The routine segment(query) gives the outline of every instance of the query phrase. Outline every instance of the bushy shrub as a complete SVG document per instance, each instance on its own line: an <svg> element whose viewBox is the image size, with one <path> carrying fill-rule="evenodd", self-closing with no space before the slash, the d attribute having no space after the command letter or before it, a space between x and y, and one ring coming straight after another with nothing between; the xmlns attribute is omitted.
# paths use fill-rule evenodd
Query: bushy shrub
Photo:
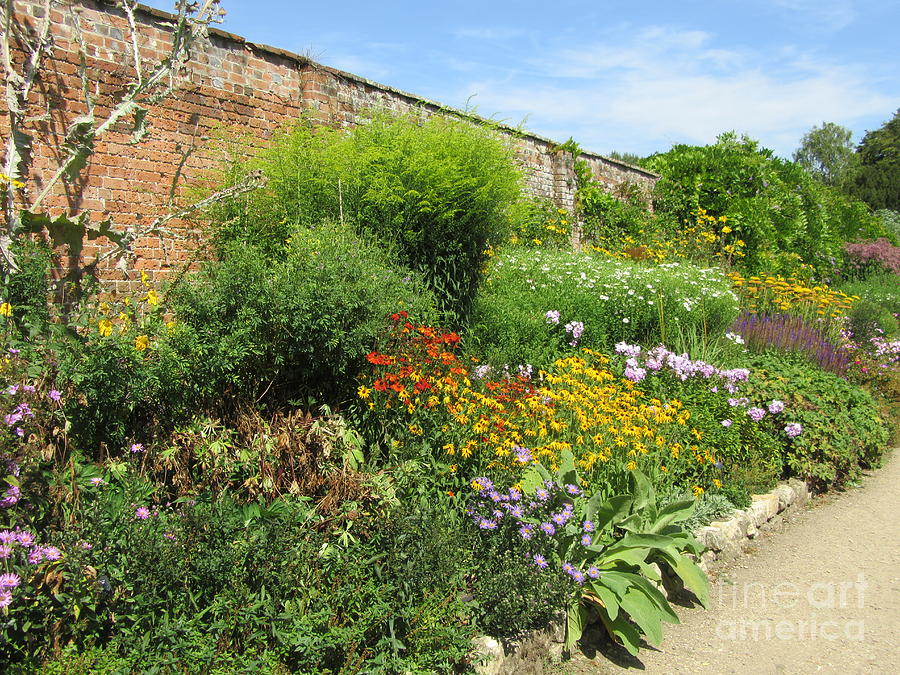
<svg viewBox="0 0 900 675"><path fill-rule="evenodd" d="M715 144L704 146L675 145L670 151L647 158L645 165L662 176L655 189L656 209L673 214L680 222L691 223L693 214L702 208L714 217L727 216L731 226L746 244L742 265L750 270L792 275L802 262L829 272L840 255L842 241L881 236L885 227L864 204L814 180L800 165L779 158L753 140L728 133L720 136Z"/></svg>
<svg viewBox="0 0 900 675"><path fill-rule="evenodd" d="M885 337L890 338L896 335L898 331L898 320L891 311L880 304L862 298L855 303L849 315L848 327L855 342L866 343L875 337Z"/></svg>
<svg viewBox="0 0 900 675"><path fill-rule="evenodd" d="M887 428L871 395L859 387L831 373L826 372L804 360L790 355L770 352L753 357L754 370L748 389L749 395L758 400L775 399L784 401L790 406L791 418L800 428L796 436L783 435L781 455L786 473L806 479L820 486L836 485L857 474L860 466L872 467L878 464L888 438Z"/></svg>
<svg viewBox="0 0 900 675"><path fill-rule="evenodd" d="M365 354L373 349L391 314L405 309L427 317L433 313L433 296L424 287L417 274L400 269L385 251L357 236L345 226L327 224L312 228L298 228L275 260L248 243L230 245L218 261L208 263L201 272L173 290L171 297L178 324L170 340L182 363L183 375L197 400L207 404L228 393L253 400L265 395L277 400L303 400L307 395L321 401L338 401L355 388L354 379L363 367Z"/></svg>
<svg viewBox="0 0 900 675"><path fill-rule="evenodd" d="M894 314L900 314L900 276L892 274L882 274L869 277L864 281L851 281L841 285L841 290L847 294L859 298L864 298L871 302L876 302Z"/></svg>
<svg viewBox="0 0 900 675"><path fill-rule="evenodd" d="M873 241L848 242L844 244L844 250L850 275L855 278L864 279L870 276L888 273L900 276L900 247L892 245L887 238L883 237Z"/></svg>
<svg viewBox="0 0 900 675"><path fill-rule="evenodd" d="M277 139L259 161L252 164L269 178L268 189L240 205L230 207L219 214L218 241L252 241L275 253L297 224L313 226L325 219L352 224L358 232L366 232L396 252L398 264L420 271L445 308L463 316L477 285L487 246L504 240L510 232L510 209L520 198L520 176L510 147L486 126L439 116L428 118L413 115L394 117L382 112L347 133L302 123Z"/></svg>
<svg viewBox="0 0 900 675"><path fill-rule="evenodd" d="M537 366L546 364L571 347L571 343L600 350L610 350L618 340L651 343L661 342L682 331L695 330L702 334L720 334L738 314L738 302L723 272L683 263L645 266L635 262L568 252L510 250L496 256L476 300L467 348L480 352L494 364L532 363Z"/></svg>

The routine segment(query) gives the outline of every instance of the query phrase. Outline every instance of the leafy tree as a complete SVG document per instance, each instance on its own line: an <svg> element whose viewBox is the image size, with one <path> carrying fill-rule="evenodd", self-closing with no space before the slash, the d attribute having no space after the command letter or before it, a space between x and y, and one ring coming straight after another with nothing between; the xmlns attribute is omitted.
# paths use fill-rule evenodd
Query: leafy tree
<svg viewBox="0 0 900 675"><path fill-rule="evenodd" d="M854 169L857 159L852 141L852 130L832 122L828 122L819 127L815 126L802 137L799 148L793 153L793 159L808 170L814 178L827 185L837 186L845 182Z"/></svg>
<svg viewBox="0 0 900 675"><path fill-rule="evenodd" d="M860 167L850 191L875 209L888 209L900 212L900 108L881 128L866 133L857 150Z"/></svg>

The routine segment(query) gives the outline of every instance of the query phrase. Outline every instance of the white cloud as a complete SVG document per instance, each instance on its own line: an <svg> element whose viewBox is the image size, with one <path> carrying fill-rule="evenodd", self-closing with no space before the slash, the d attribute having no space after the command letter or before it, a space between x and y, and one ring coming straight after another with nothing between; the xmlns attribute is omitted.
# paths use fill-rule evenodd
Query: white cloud
<svg viewBox="0 0 900 675"><path fill-rule="evenodd" d="M896 100L871 88L871 72L858 67L837 65L811 54L786 49L773 53L715 47L714 37L704 32L651 28L619 38L545 51L539 60L530 61L539 75L526 84L515 78L485 78L470 82L459 93L462 97L475 93L480 112L512 118L530 115L528 127L547 136L554 129L567 129L584 147L601 152L615 149L643 153L666 149L671 142L708 143L719 133L732 129L747 133L782 155L789 156L803 132L826 119L844 124L894 108Z"/></svg>

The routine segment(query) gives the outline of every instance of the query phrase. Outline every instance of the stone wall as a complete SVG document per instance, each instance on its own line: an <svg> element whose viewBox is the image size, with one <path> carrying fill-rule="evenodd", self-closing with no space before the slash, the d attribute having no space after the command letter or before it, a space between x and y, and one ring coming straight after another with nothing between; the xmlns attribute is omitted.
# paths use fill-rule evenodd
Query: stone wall
<svg viewBox="0 0 900 675"><path fill-rule="evenodd" d="M129 144L130 130L124 126L102 136L79 185L59 186L45 203L51 212L88 210L95 221L109 216L118 227L139 226L189 197L190 189L209 180L209 170L219 164L221 146L210 141L235 129L246 135L250 147L264 144L274 131L309 111L321 122L338 126L354 125L363 109L375 106L403 112L418 108L429 114L450 114L480 122L480 118L312 61L277 48L251 43L236 35L213 29L207 42L194 48L189 69L175 94L150 107L151 134L137 146ZM76 21L86 46L88 71L95 90L96 117L102 119L134 75L126 15L109 0L58 0L51 14L54 48L41 73L28 130L34 139L28 190L34 195L59 166L59 148L71 119L86 111L78 68L79 60ZM527 189L536 196L552 199L560 208L573 209L575 183L572 156L556 151L554 141L501 126L499 130L515 140L518 157L526 171ZM198 229L188 222L174 222L174 236L141 238L136 243L131 275L143 269L156 281L192 262L202 241ZM142 58L153 64L167 54L172 34L167 13L141 6L137 18ZM597 155L585 154L596 178L611 188L628 180L649 191L656 179L655 174ZM14 0L14 24L23 31L33 30L44 13L41 0ZM111 287L129 287L129 275L110 268L100 272ZM85 255L91 257L104 246L102 239L85 247ZM21 65L24 52L15 49L13 61ZM8 136L8 120L3 116L0 133Z"/></svg>

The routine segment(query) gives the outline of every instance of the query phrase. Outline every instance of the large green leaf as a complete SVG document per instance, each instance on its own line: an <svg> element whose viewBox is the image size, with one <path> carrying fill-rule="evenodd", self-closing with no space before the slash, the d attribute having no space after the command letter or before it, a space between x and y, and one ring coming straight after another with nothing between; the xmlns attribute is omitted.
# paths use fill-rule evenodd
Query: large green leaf
<svg viewBox="0 0 900 675"><path fill-rule="evenodd" d="M577 473L573 453L567 449L561 452L560 457L558 475L558 484L561 488L568 484L577 484Z"/></svg>
<svg viewBox="0 0 900 675"><path fill-rule="evenodd" d="M641 637L638 631L627 619L624 615L620 614L614 620L600 613L601 620L610 636L619 638L624 646L632 655L636 655L639 650Z"/></svg>
<svg viewBox="0 0 900 675"><path fill-rule="evenodd" d="M551 481L552 477L545 467L538 463L530 466L525 471L522 476L521 483L524 494L533 495L537 489L543 487L545 481Z"/></svg>
<svg viewBox="0 0 900 675"><path fill-rule="evenodd" d="M673 549L667 549L660 552L661 557L667 562L673 571L682 581L687 589L694 593L704 607L708 607L709 597L709 584L707 576L699 566L684 555Z"/></svg>
<svg viewBox="0 0 900 675"><path fill-rule="evenodd" d="M662 631L660 610L645 593L636 588L631 588L621 600L621 607L639 627L647 637L649 642L658 647L662 641Z"/></svg>
<svg viewBox="0 0 900 675"><path fill-rule="evenodd" d="M652 484L642 472L638 471L631 472L632 491L634 499L634 512L644 512L650 510L654 511L653 517L655 520L655 490Z"/></svg>
<svg viewBox="0 0 900 675"><path fill-rule="evenodd" d="M606 613L609 618L614 620L617 617L619 609L619 602L617 596L607 587L598 580L590 583L591 588L602 603L602 607L601 614ZM623 594L625 589L623 586Z"/></svg>
<svg viewBox="0 0 900 675"><path fill-rule="evenodd" d="M611 526L617 526L630 512L632 504L632 497L628 495L617 495L604 502L597 507L594 522L597 531L601 531Z"/></svg>
<svg viewBox="0 0 900 675"><path fill-rule="evenodd" d="M697 501L693 499L673 502L667 505L660 510L655 521L649 528L651 532L658 533L671 524L684 521L691 517L696 509Z"/></svg>
<svg viewBox="0 0 900 675"><path fill-rule="evenodd" d="M581 637L585 627L589 619L587 610L579 599L571 603L567 615L566 648L570 650Z"/></svg>

